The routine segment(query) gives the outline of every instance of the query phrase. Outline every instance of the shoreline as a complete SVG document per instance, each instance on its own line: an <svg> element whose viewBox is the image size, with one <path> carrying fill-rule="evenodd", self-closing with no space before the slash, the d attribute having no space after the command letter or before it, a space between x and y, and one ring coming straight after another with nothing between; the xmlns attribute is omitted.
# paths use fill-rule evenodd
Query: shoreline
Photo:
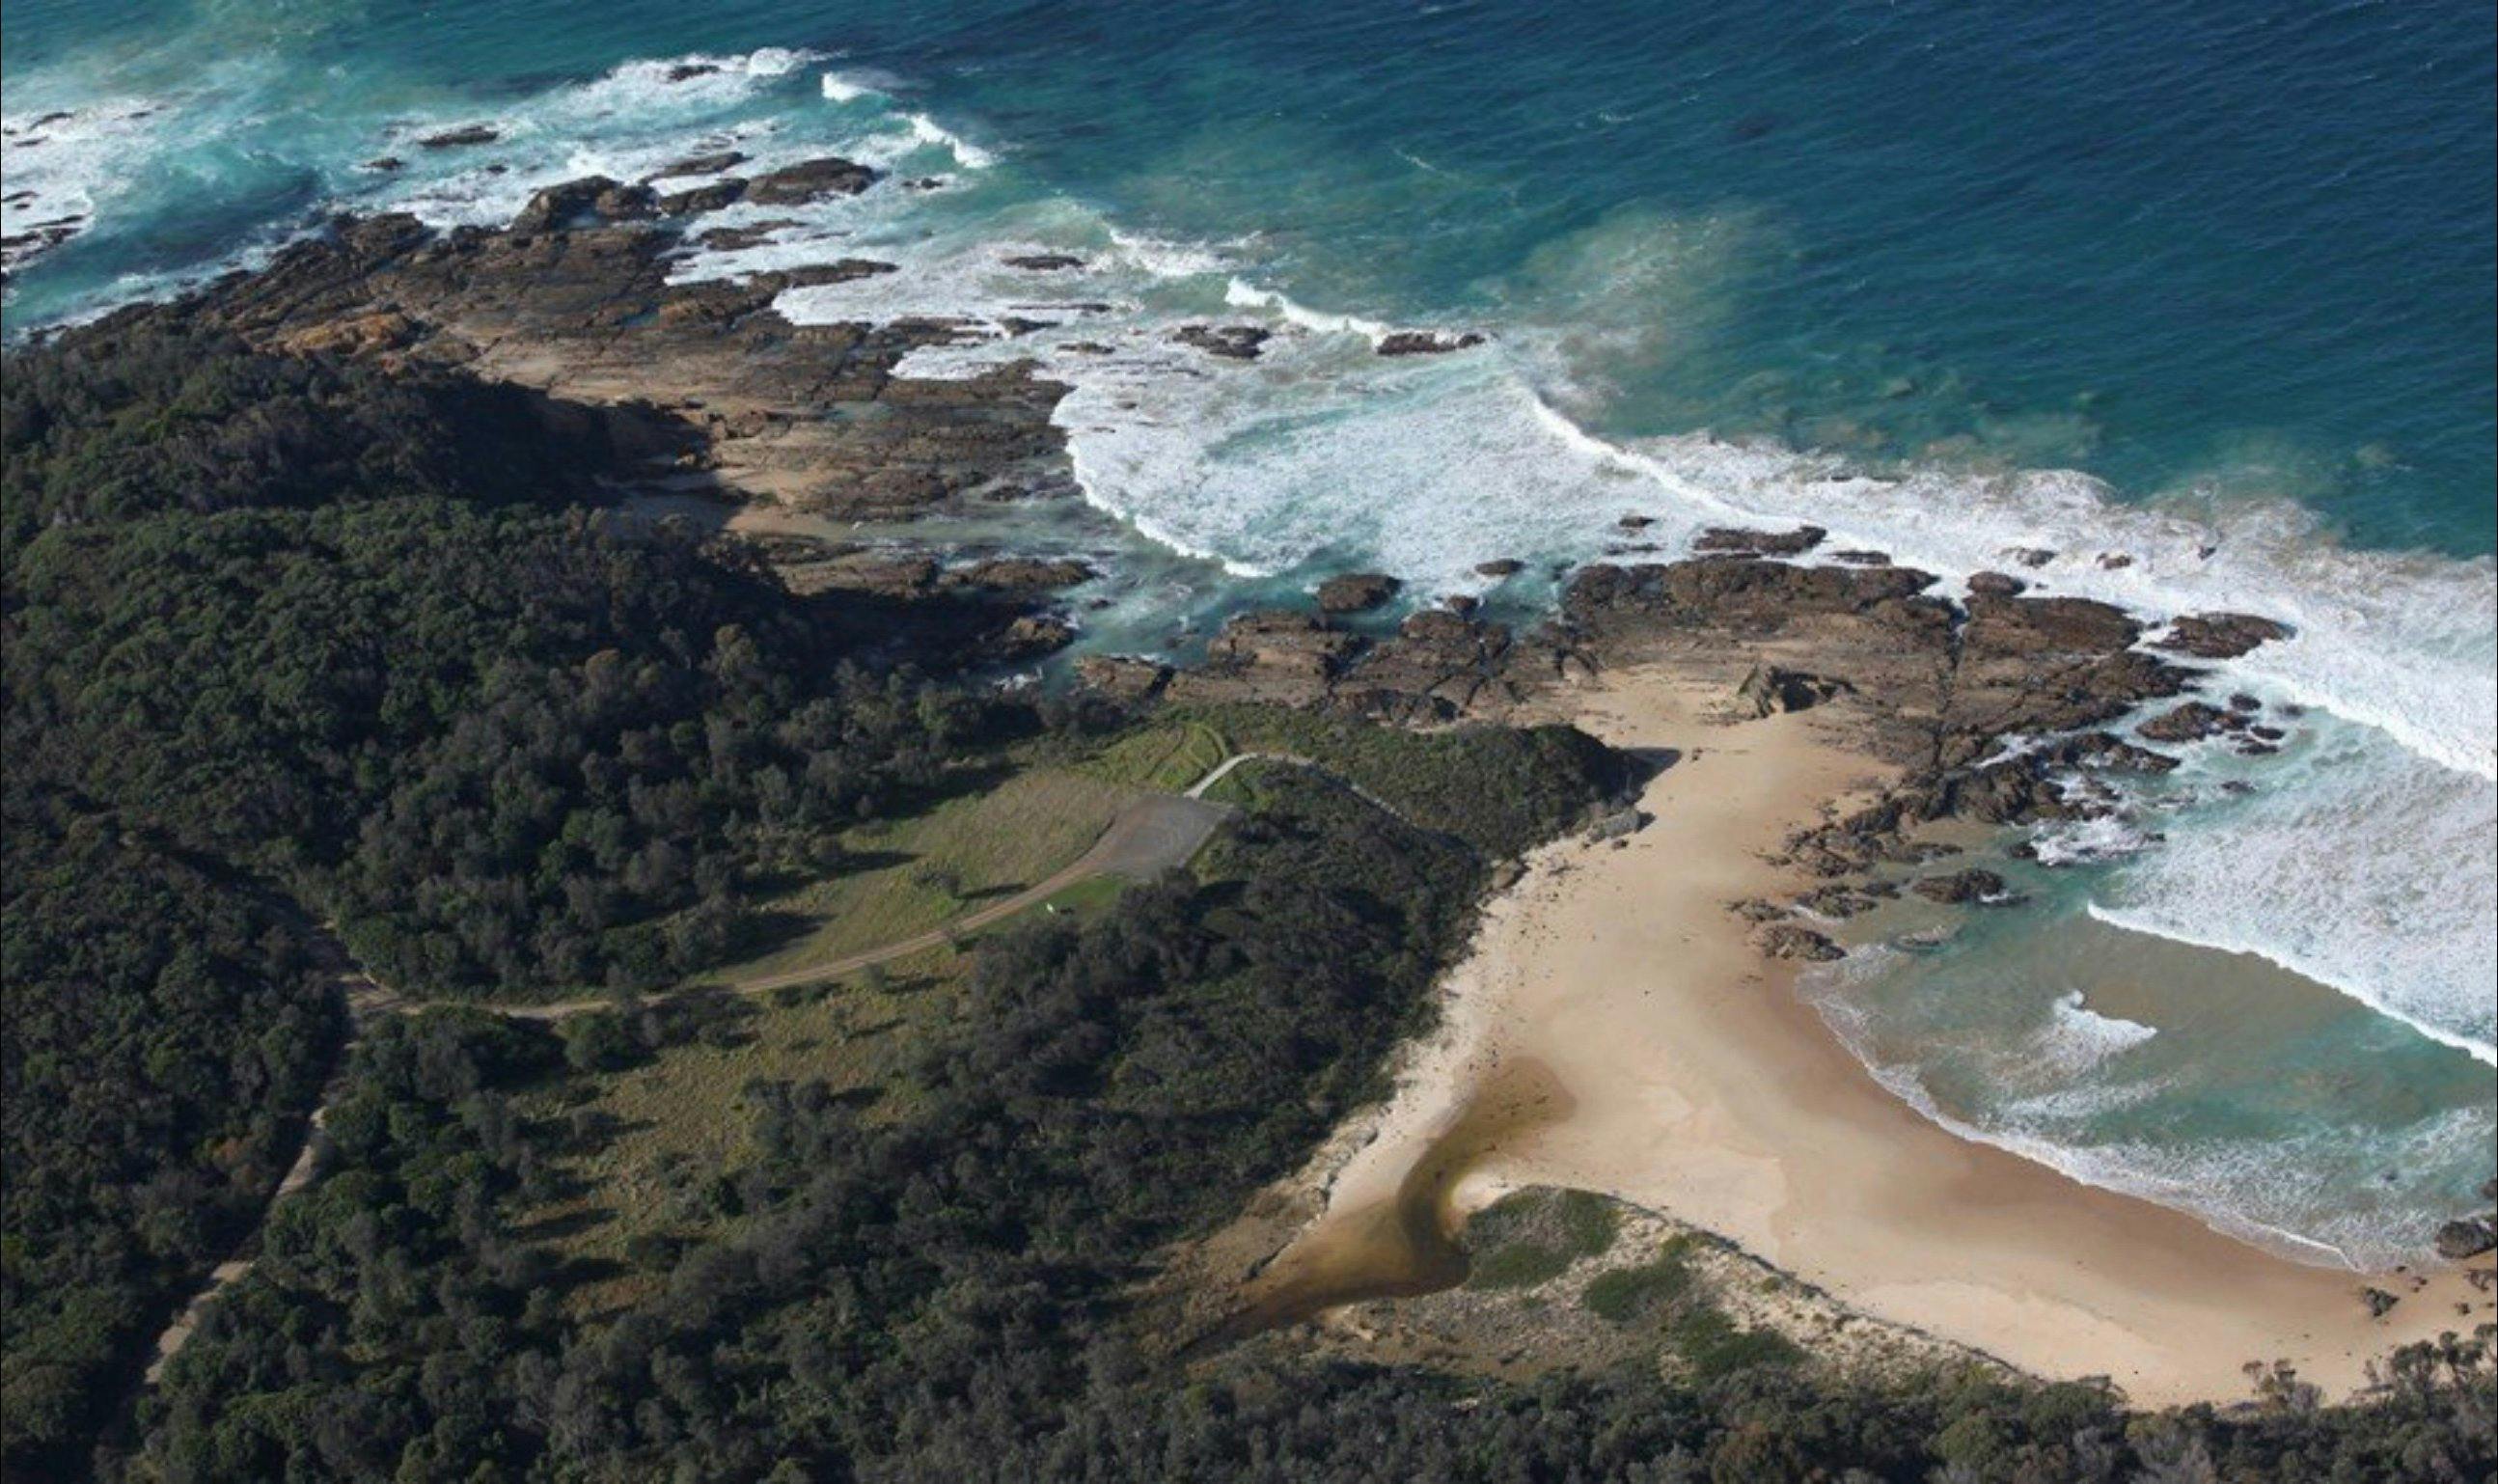
<svg viewBox="0 0 2498 1484"><path fill-rule="evenodd" d="M1703 1228L1865 1313L2056 1379L2107 1376L2138 1405L2247 1400L2249 1364L2286 1360L2335 1400L2365 1387L2367 1362L2400 1344L2471 1326L2488 1303L2457 1268L2375 1278L2403 1301L2381 1320L2359 1299L2372 1275L2306 1265L2226 1235L2187 1212L2082 1181L2010 1151L1953 1134L1882 1086L1796 990L1794 966L1763 957L1727 902L1796 889L1804 877L1764 857L1882 780L1889 770L1841 745L1816 713L1785 713L1729 726L1701 716L1713 694L1661 669L1631 667L1552 700L1572 720L1617 747L1680 750L1639 801L1653 822L1617 844L1567 840L1538 851L1522 880L1487 906L1474 949L1447 982L1443 1029L1414 1051L1370 1141L1337 1168L1319 1213L1249 1286L1249 1304L1276 1306L1278 1294L1341 1292L1350 1273L1393 1259L1366 1242L1423 1167L1439 1171L1435 1193L1456 1213L1534 1183L1595 1190ZM1497 1137L1467 1139L1484 1098L1530 1068L1551 1101L1535 1117L1494 1119Z"/></svg>
<svg viewBox="0 0 2498 1484"><path fill-rule="evenodd" d="M2062 591L2064 566L2130 570L2132 557L2025 549L2008 555L2033 577L1980 571L1955 586L1877 551L1837 548L1806 565L1830 531L1708 527L1673 561L1639 511L1615 517L1606 556L1571 570L1542 622L1516 626L1458 600L1354 626L1297 604L1230 612L1195 662L1084 654L1077 683L1122 703L1237 701L1335 709L1396 726L1567 720L1633 752L1688 752L1647 790L1652 825L1607 848L1570 842L1541 852L1523 886L1487 910L1476 959L1457 971L1453 1026L1475 999L1508 1007L1389 1113L1381 1146L1430 1141L1467 1106L1467 1053L1542 1063L1574 1110L1459 1154L1431 1195L1464 1207L1500 1179L1598 1189L1716 1233L1863 1307L2046 1372L2131 1375L2137 1398L2237 1394L2244 1361L2307 1356L2342 1391L2357 1381L2359 1354L2456 1324L2447 1291L2407 1293L2392 1321L2208 1324L2209 1293L2307 1314L2362 1313L2353 1274L2256 1277L2288 1267L2164 1207L2088 1186L2006 1150L1959 1139L1883 1089L1751 945L1730 902L1859 887L1922 855L1913 831L2099 818L2116 808L2105 786L2072 795L2066 775L2169 771L2179 758L2110 730L2154 703L2170 705L2141 736L2269 757L2301 710L2253 694L2208 704L2237 678L2207 666L2295 636L2296 625L2238 611L2139 613ZM586 485L731 500L725 517L798 594L838 586L918 615L917 659L945 669L1031 661L1073 643L1086 563L1006 554L955 567L946 552L855 544L800 528L890 523L1067 500L1079 486L1059 410L1070 389L1018 362L965 378L910 376L905 362L954 334L929 322L794 324L774 307L789 287L899 269L864 261L689 282L670 276L688 224L639 188L596 177L544 189L512 228L444 236L404 215L353 219L277 252L267 268L84 333L110 335L154 320L235 335L267 351L365 359L393 373L469 377L514 388L530 415L594 453ZM760 175L737 189L857 195L885 177L831 157ZM1698 715L1740 690L1764 719L1726 729ZM2184 1360L2144 1337L2200 1326L2214 1354ZM2128 1296L2130 1245L2161 1253L2148 1296ZM2095 1231L2036 1248L2020 1212ZM1942 1243L1902 1191L1969 1223ZM2099 1333L2071 1366L2046 1340L2059 1329ZM1852 1187L1874 1170L1915 1176L1896 1190ZM1799 1158L1823 1139L1844 1143L1855 1161ZM1347 1200L1382 1151L1373 1147L1347 1167ZM1788 948L1820 943L1806 919L1788 919ZM1897 1261L1868 1261L1869 1229Z"/></svg>

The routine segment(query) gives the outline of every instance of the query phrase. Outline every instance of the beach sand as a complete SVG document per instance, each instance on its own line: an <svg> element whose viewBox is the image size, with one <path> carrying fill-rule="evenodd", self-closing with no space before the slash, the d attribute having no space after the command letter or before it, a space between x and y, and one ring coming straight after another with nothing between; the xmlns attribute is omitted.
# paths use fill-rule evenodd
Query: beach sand
<svg viewBox="0 0 2498 1484"><path fill-rule="evenodd" d="M2110 1377L2141 1405L2248 1398L2247 1362L2286 1359L2335 1398L2365 1384L2364 1363L2400 1343L2485 1321L2488 1302L2457 1271L2374 1277L2303 1264L2246 1244L2178 1211L2096 1187L1937 1126L1880 1085L1794 992L1794 969L1757 954L1729 901L1793 892L1802 885L1764 857L1836 800L1879 785L1881 769L1837 744L1840 730L1811 711L1725 726L1703 714L1724 692L1698 693L1658 672L1622 671L1586 691L1568 718L1619 747L1679 751L1640 802L1654 822L1617 846L1569 839L1537 853L1523 881L1489 904L1471 955L1449 980L1442 1031L1413 1053L1372 1138L1336 1170L1324 1213L1251 1285L1250 1301L1276 1315L1295 1294L1342 1296L1412 1260L1412 1221L1387 1215L1423 1198L1438 1212L1470 1210L1520 1184L1556 1184L1604 1192L1713 1231L1865 1312L1984 1352L2042 1377ZM2371 1282L2402 1298L2386 1319L2372 1319L2357 1295Z"/></svg>

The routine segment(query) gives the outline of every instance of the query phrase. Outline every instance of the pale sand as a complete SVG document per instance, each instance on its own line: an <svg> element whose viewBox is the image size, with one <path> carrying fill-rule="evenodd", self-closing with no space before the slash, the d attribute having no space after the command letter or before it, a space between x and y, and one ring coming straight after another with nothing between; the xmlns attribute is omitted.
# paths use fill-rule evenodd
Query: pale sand
<svg viewBox="0 0 2498 1484"><path fill-rule="evenodd" d="M1617 746L1682 750L1640 802L1655 822L1618 847L1569 840L1539 853L1523 882L1489 905L1476 947L1449 983L1443 1033L1412 1057L1374 1138L1337 1171L1325 1214L1252 1287L1326 1292L1371 1242L1419 1162L1455 1176L1454 1204L1469 1209L1517 1184L1551 1183L1606 1192L1714 1231L1866 1312L1983 1351L2043 1377L2110 1376L2140 1404L2246 1399L2245 1362L2285 1358L2336 1398L2363 1384L2363 1362L2402 1342L2486 1320L2488 1301L2450 1270L2417 1292L2407 1276L2370 1279L2259 1251L2172 1210L2081 1184L2040 1164L1951 1135L1883 1089L1793 992L1793 971L1754 953L1727 902L1800 888L1763 857L1837 797L1878 783L1879 769L1833 745L1810 712L1724 726L1701 720L1705 700L1658 675L1626 672L1591 691L1571 718ZM1482 1090L1514 1085L1521 1070L1558 1088L1533 1113L1484 1117ZM2386 1321L2371 1320L2356 1294L2370 1280L2403 1297ZM1449 1133L1462 1124L1497 1132L1459 1151Z"/></svg>

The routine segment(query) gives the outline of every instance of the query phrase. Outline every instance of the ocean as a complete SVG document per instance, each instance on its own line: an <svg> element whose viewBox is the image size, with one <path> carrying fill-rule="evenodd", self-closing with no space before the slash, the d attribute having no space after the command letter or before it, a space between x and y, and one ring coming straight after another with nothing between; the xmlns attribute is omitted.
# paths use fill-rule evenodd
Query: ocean
<svg viewBox="0 0 2498 1484"><path fill-rule="evenodd" d="M936 185L785 210L731 207L719 223L799 216L770 246L690 256L685 277L854 254L899 262L902 273L786 295L793 319L1110 306L1011 342L921 351L909 371L950 375L1029 354L1075 387L1061 408L1084 500L1016 538L1088 552L1110 567L1082 615L1087 648L1183 653L1228 611L1369 565L1406 577L1414 601L1468 591L1526 619L1636 511L1668 553L1708 523L1804 519L1952 578L2052 548L2036 583L2160 616L2224 607L2281 617L2298 632L2228 665L2217 688L2304 709L2281 757L2255 762L2208 748L2112 821L2045 836L2009 872L2032 900L1930 945L1911 922L1808 985L1823 1015L1887 1083L1947 1124L2322 1263L2410 1258L2490 1173L2498 1040L2498 55L2486 5L1971 7L1941 4L1207 5L445 3L12 0L6 59L5 232L67 238L13 264L3 318L16 335L246 264L338 210L411 210L436 223L501 223L540 185L594 172L634 178L719 148L770 163L837 151ZM1256 363L1211 377L1169 328L1210 317L1288 328ZM1448 356L1377 357L1388 328L1484 333L1486 344ZM422 138L475 122L493 142L429 149ZM1020 251L1080 258L1051 274L1004 268ZM1474 566L1498 556L1529 564L1497 591Z"/></svg>

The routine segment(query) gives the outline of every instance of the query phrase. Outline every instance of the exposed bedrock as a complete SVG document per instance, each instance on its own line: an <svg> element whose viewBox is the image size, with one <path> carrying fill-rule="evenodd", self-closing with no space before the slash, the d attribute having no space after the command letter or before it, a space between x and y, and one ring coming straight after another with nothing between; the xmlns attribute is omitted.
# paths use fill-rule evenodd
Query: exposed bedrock
<svg viewBox="0 0 2498 1484"><path fill-rule="evenodd" d="M1413 612L1390 634L1349 632L1327 617L1380 605L1397 590L1388 573L1353 573L1325 584L1318 608L1242 613L1224 627L1198 666L1091 664L1085 678L1123 693L1284 701L1419 725L1507 715L1532 696L1604 668L1656 658L1718 686L1731 715L1805 709L1904 772L1881 814L1827 827L1798 855L1826 875L1932 853L1906 836L1919 823L1952 817L2009 823L2060 819L2104 806L2059 782L2075 769L2162 769L2170 761L2103 730L2140 706L2192 689L2197 673L2169 658L2234 655L2289 630L2256 615L2218 613L2176 619L2148 648L2141 620L2101 601L2022 594L2014 579L1981 580L1956 604L1926 572L1872 560L1806 566L1779 560L1818 548L1823 531L1706 531L1689 560L1593 564L1568 575L1553 618L1520 631L1458 603ZM405 214L348 220L176 304L122 311L186 317L289 352L366 357L385 365L450 366L536 389L567 407L600 409L633 430L645 477L623 468L618 483L771 501L838 517L899 521L948 505L1020 499L1073 488L1062 434L1049 419L1066 389L1019 362L959 380L897 375L913 349L996 335L995 327L943 318L799 326L774 306L785 291L898 271L858 257L733 278L668 282L686 248L721 230L679 215L648 186L592 177L541 190L509 230L432 230ZM1044 597L1073 573L999 565L977 581L923 553L857 551L794 563L810 583L852 585L911 601L940 597L1026 620L1009 645L1023 653L1069 637ZM768 204L899 187L866 166L827 157L712 186ZM1195 325L1177 337L1218 357L1253 356L1266 333L1256 326ZM2231 711L2218 722L2245 749L2273 747ZM1520 569L1506 558L1482 566L1488 577Z"/></svg>

